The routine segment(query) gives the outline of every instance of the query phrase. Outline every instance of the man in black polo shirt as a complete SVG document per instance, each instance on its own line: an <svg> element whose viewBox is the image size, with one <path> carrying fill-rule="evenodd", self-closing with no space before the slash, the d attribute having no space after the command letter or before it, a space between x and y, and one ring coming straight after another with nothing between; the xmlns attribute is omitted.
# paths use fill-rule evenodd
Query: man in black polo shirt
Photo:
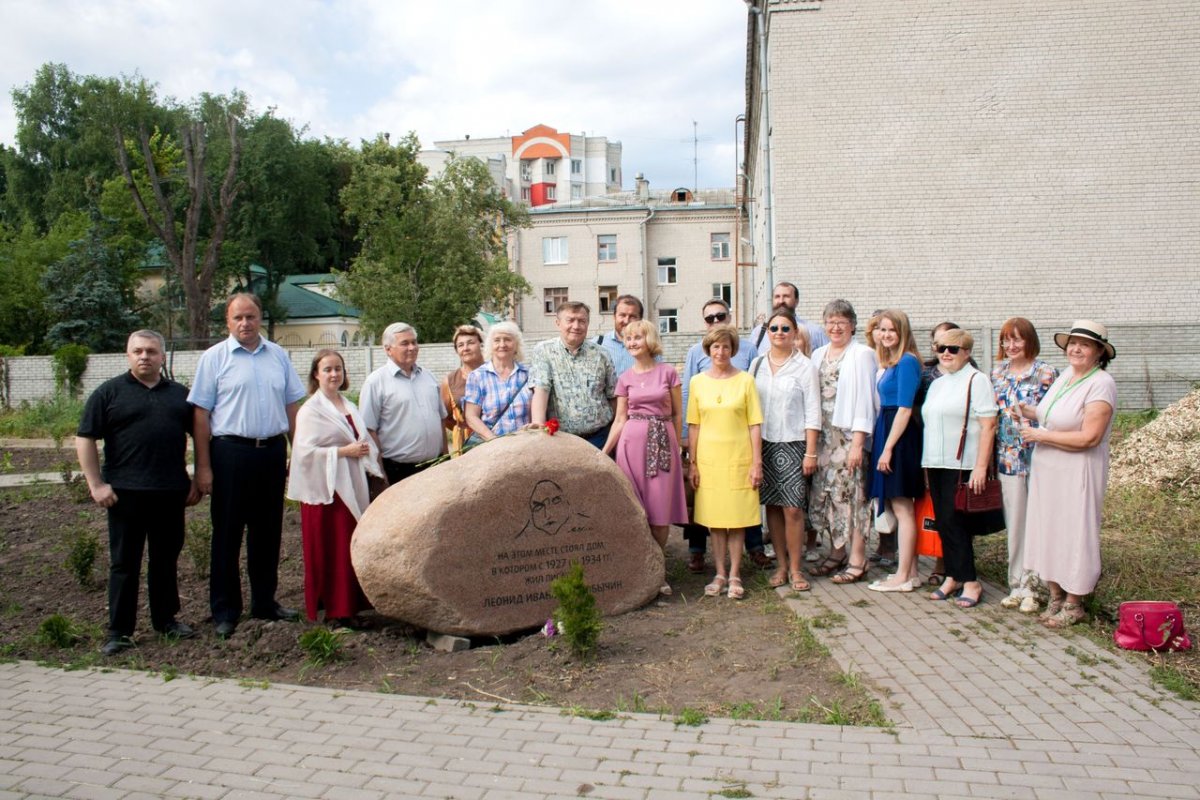
<svg viewBox="0 0 1200 800"><path fill-rule="evenodd" d="M143 547L149 542L147 581L152 625L161 634L184 639L195 635L193 628L174 619L180 608L177 580L177 562L184 539L184 508L199 501L200 493L186 471L187 434L191 434L193 415L185 387L162 376L166 348L161 334L143 329L129 336L126 353L131 370L100 385L87 400L76 438L76 452L94 502L107 509L111 563L108 589L109 617L108 639L101 652L112 656L134 645L133 638L137 609ZM97 444L103 438L105 460L102 474Z"/></svg>

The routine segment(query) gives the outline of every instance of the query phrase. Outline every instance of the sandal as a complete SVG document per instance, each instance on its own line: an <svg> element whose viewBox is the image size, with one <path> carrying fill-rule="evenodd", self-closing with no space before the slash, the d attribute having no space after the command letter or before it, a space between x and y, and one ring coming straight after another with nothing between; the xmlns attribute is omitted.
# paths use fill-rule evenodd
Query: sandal
<svg viewBox="0 0 1200 800"><path fill-rule="evenodd" d="M714 577L713 581L704 587L704 594L707 596L718 596L723 593L728 582L727 577L719 574Z"/></svg>
<svg viewBox="0 0 1200 800"><path fill-rule="evenodd" d="M822 577L831 575L842 570L847 566L849 556L844 551L841 556L836 556L831 553L819 566L810 571L811 575Z"/></svg>
<svg viewBox="0 0 1200 800"><path fill-rule="evenodd" d="M796 593L808 591L811 589L809 582L804 578L801 572L797 571L790 574L790 587L791 591Z"/></svg>
<svg viewBox="0 0 1200 800"><path fill-rule="evenodd" d="M1056 616L1061 610L1065 602L1065 595L1060 597L1051 597L1046 609L1039 616L1039 621L1044 622L1052 617Z"/></svg>
<svg viewBox="0 0 1200 800"><path fill-rule="evenodd" d="M740 600L744 597L745 591L740 578L738 577L731 577L728 582L728 590L727 594L730 599Z"/></svg>
<svg viewBox="0 0 1200 800"><path fill-rule="evenodd" d="M832 576L831 582L840 585L850 584L864 580L866 578L868 570L866 563L859 565L851 565Z"/></svg>
<svg viewBox="0 0 1200 800"><path fill-rule="evenodd" d="M1087 614L1081 604L1064 602L1060 610L1055 614L1043 620L1042 624L1046 627L1052 629L1064 629L1083 621L1086 619Z"/></svg>
<svg viewBox="0 0 1200 800"><path fill-rule="evenodd" d="M784 586L788 581L785 573L775 573L770 578L768 582L771 588L778 588Z"/></svg>

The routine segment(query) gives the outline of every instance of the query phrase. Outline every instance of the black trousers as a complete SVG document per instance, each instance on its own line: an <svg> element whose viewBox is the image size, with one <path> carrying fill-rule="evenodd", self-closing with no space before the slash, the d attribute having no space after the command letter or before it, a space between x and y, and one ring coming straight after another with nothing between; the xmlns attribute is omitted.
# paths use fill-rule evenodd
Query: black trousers
<svg viewBox="0 0 1200 800"><path fill-rule="evenodd" d="M148 549L147 588L152 626L160 631L174 619L180 608L177 575L177 563L184 541L184 511L187 492L115 489L119 501L107 511L110 555L108 594L110 636L132 637L135 628L143 552Z"/></svg>
<svg viewBox="0 0 1200 800"><path fill-rule="evenodd" d="M404 479L412 476L426 469L427 467L393 460L384 458L383 463L384 470L390 485L394 485Z"/></svg>
<svg viewBox="0 0 1200 800"><path fill-rule="evenodd" d="M286 439L280 435L262 447L241 442L215 438L211 441L211 457L214 476L211 500L212 539L210 585L210 604L214 622L237 622L243 610L240 574L240 559L243 531L246 535L246 557L252 615L269 616L275 611L282 523L283 502L286 474Z"/></svg>
<svg viewBox="0 0 1200 800"><path fill-rule="evenodd" d="M977 580L972 533L968 529L962 514L955 509L954 498L958 482L969 477L970 472L953 469L927 469L929 486L935 514L937 529L942 543L945 574L960 583Z"/></svg>

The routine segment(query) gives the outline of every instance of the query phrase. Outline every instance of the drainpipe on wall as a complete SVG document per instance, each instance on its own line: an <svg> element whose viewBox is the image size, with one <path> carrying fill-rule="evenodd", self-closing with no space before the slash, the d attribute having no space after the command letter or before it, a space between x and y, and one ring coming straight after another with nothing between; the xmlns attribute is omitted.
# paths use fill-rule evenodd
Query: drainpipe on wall
<svg viewBox="0 0 1200 800"><path fill-rule="evenodd" d="M758 7L755 0L746 0L751 12L755 17L755 21L758 45L758 66L760 97L760 112L759 135L763 157L763 202L764 242L767 286L773 288L775 284L774 271L775 241L771 141L771 122L769 102L768 63L766 48L766 19L765 0L763 8Z"/></svg>
<svg viewBox="0 0 1200 800"><path fill-rule="evenodd" d="M650 292L648 262L648 242L647 225L655 215L655 209L648 205L646 217L639 224L642 255L641 260L642 264L641 269L642 296L647 306L653 305L655 322L657 323L657 312L656 301L650 297Z"/></svg>

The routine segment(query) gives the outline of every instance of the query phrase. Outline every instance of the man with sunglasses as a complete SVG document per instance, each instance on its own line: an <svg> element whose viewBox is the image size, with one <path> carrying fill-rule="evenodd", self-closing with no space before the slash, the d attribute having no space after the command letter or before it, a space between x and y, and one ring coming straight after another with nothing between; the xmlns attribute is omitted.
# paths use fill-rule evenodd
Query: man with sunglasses
<svg viewBox="0 0 1200 800"><path fill-rule="evenodd" d="M698 342L688 350L682 382L682 414L686 420L689 384L692 377L705 371L711 364L711 360L703 349L702 342ZM705 527L693 524L684 527L684 534L688 541L690 555L688 567L692 573L702 573L705 569L704 559L708 532ZM745 528L745 545L751 561L760 568L764 569L772 567L772 560L764 552L761 524ZM705 325L705 333L718 325L733 325L729 306L723 299L713 298L702 307L702 315ZM739 337L738 351L730 361L737 368L747 371L750 363L758 354L754 344L749 338ZM681 444L686 458L687 448L687 425L683 430L684 440Z"/></svg>

